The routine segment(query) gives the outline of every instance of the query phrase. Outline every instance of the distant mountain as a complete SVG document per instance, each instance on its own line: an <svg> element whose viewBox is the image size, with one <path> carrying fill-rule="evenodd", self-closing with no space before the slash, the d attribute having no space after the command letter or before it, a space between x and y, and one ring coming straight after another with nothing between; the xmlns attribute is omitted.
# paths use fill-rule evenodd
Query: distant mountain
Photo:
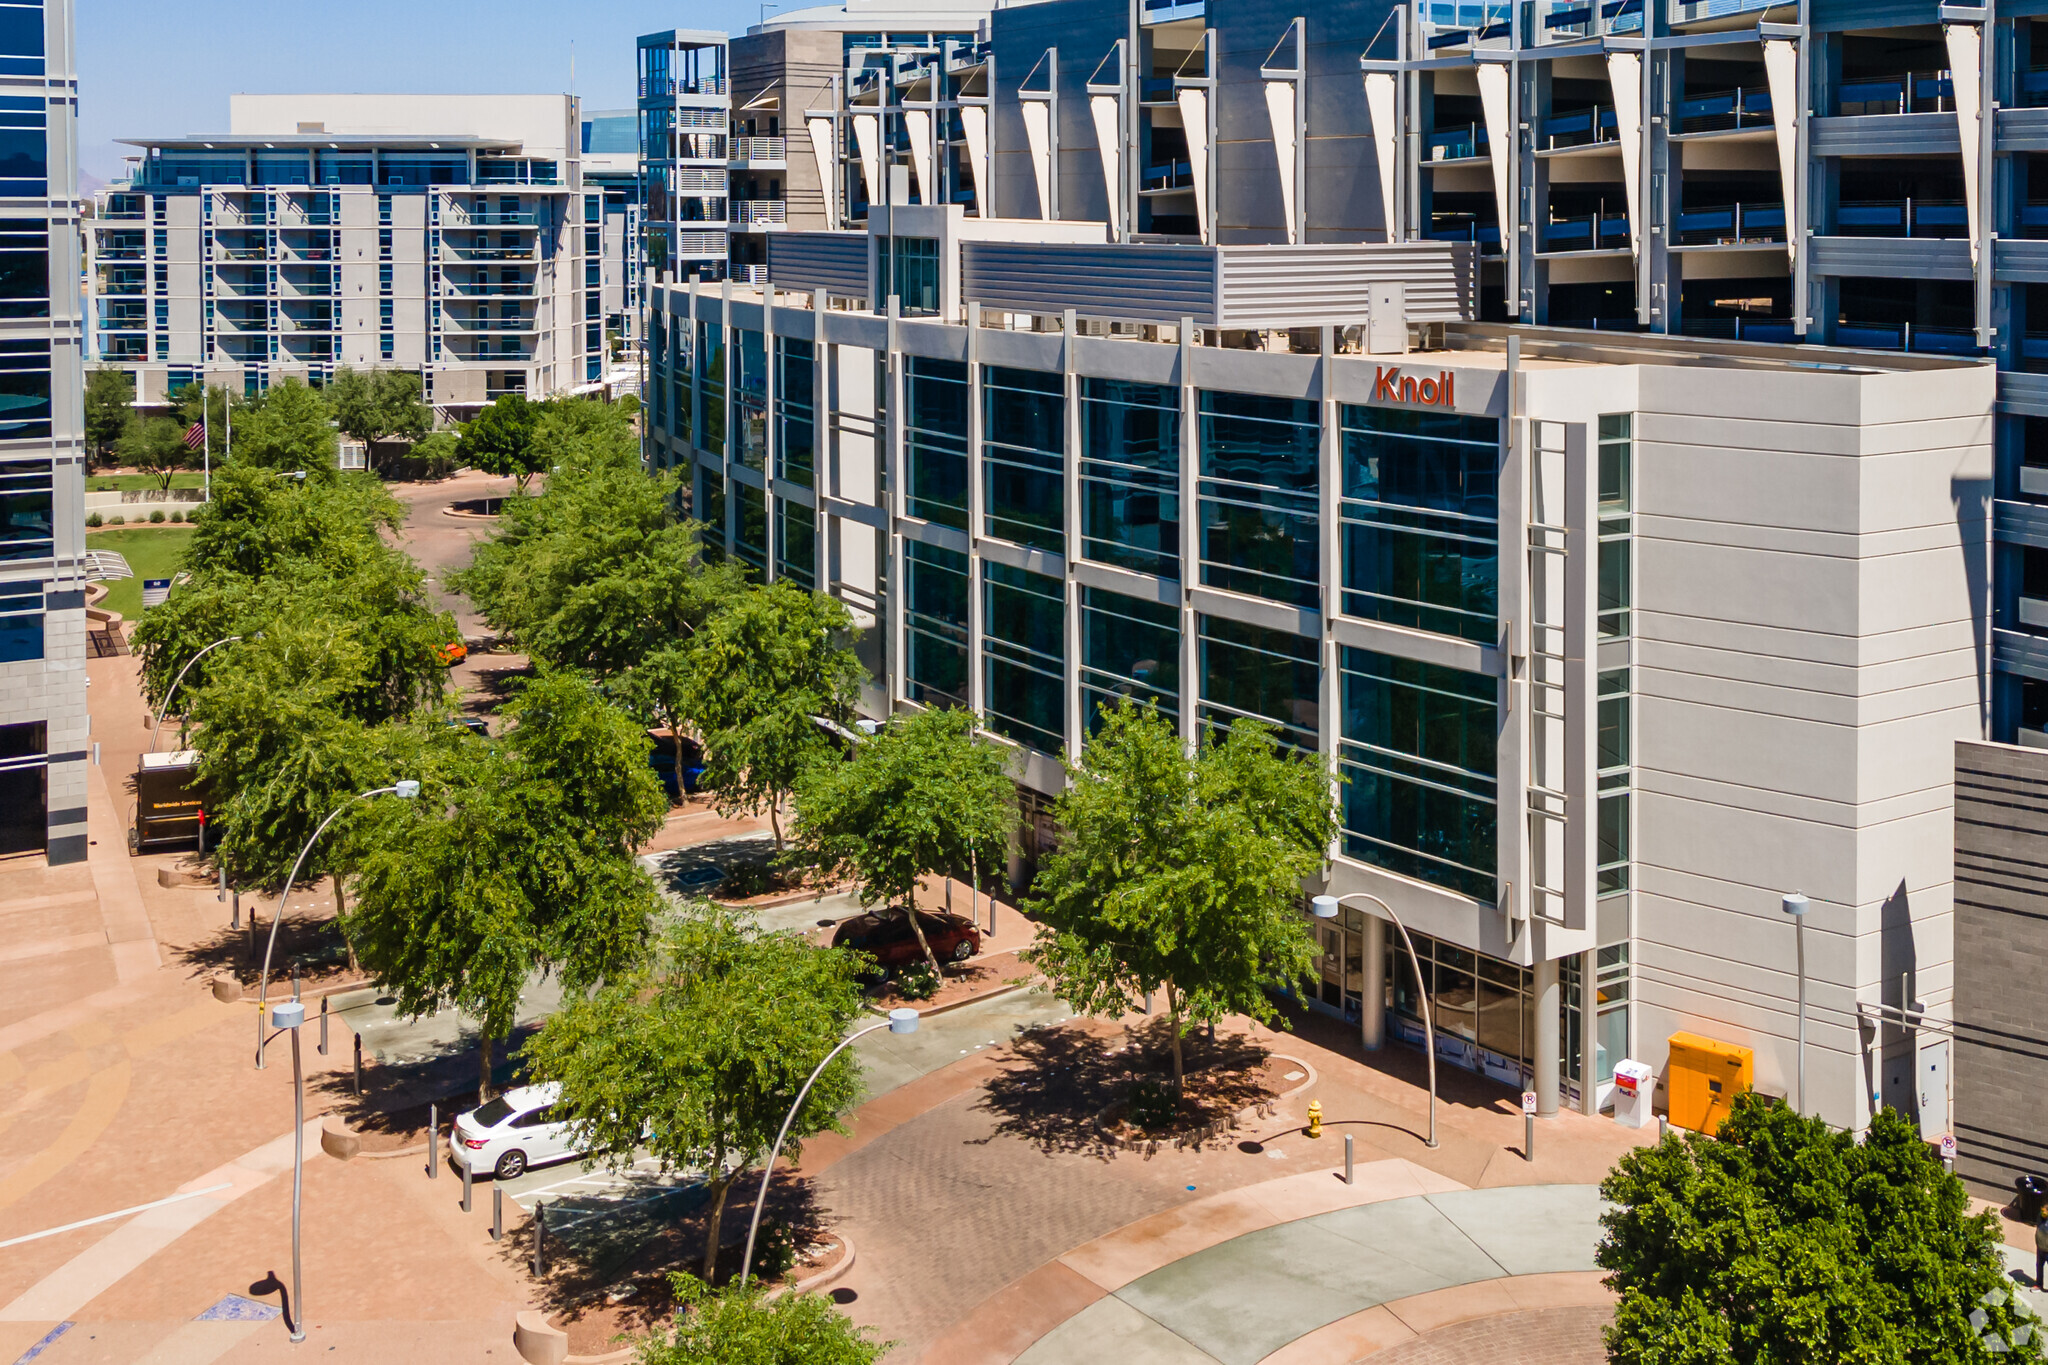
<svg viewBox="0 0 2048 1365"><path fill-rule="evenodd" d="M79 176L79 191L81 200L90 200L107 187L107 182L81 169Z"/></svg>

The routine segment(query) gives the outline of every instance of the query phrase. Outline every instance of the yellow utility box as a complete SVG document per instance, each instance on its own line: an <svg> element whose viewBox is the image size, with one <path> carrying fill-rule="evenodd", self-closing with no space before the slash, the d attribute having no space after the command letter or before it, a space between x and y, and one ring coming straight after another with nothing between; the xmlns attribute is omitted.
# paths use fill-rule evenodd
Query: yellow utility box
<svg viewBox="0 0 2048 1365"><path fill-rule="evenodd" d="M1730 1116L1734 1095L1752 1089L1754 1074L1754 1049L1683 1032L1670 1035L1667 1068L1667 1113L1671 1125L1711 1134Z"/></svg>

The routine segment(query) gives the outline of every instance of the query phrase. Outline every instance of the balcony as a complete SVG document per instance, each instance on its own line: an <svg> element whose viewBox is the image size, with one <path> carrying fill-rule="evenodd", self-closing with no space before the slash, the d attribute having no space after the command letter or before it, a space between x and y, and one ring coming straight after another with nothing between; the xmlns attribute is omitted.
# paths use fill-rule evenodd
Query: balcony
<svg viewBox="0 0 2048 1365"><path fill-rule="evenodd" d="M336 226L339 221L334 214L327 212L312 212L300 210L291 215L289 220L280 220L278 225L287 230L293 230L307 228L326 228Z"/></svg>
<svg viewBox="0 0 2048 1365"><path fill-rule="evenodd" d="M1206 0L1144 0L1141 13L1141 22L1148 25L1167 23L1183 19L1204 17L1206 13Z"/></svg>
<svg viewBox="0 0 2048 1365"><path fill-rule="evenodd" d="M1778 344L1792 344L1797 340L1793 321L1789 318L1776 318L1739 313L1724 317L1683 317L1680 330L1683 335L1707 337L1731 340L1746 340Z"/></svg>
<svg viewBox="0 0 2048 1365"><path fill-rule="evenodd" d="M1596 37L1611 33L1641 32L1643 22L1643 0L1539 0L1535 12L1541 17L1537 41L1542 44Z"/></svg>
<svg viewBox="0 0 2048 1365"><path fill-rule="evenodd" d="M2036 240L2048 239L2048 200L2030 200L2020 205L2017 214L2017 237Z"/></svg>
<svg viewBox="0 0 2048 1365"><path fill-rule="evenodd" d="M1426 234L1426 240L1436 242L1469 244L1483 257L1499 257L1502 253L1500 230L1497 225L1481 223L1471 214L1438 213L1433 215L1431 227Z"/></svg>
<svg viewBox="0 0 2048 1365"><path fill-rule="evenodd" d="M446 312L443 317L444 327L470 333L510 333L533 332L538 330L537 318L531 317L498 318L477 316L469 317Z"/></svg>
<svg viewBox="0 0 2048 1365"><path fill-rule="evenodd" d="M99 352L103 358L110 360L134 360L139 361L147 359L147 337L139 336L109 336L102 339Z"/></svg>
<svg viewBox="0 0 2048 1365"><path fill-rule="evenodd" d="M1948 70L1938 70L1869 77L1849 77L1843 81L1836 114L1843 116L1954 112L1953 87Z"/></svg>
<svg viewBox="0 0 2048 1365"><path fill-rule="evenodd" d="M750 229L785 226L787 221L787 206L784 200L747 200L736 199L728 201L729 208L728 221L733 227Z"/></svg>
<svg viewBox="0 0 2048 1365"><path fill-rule="evenodd" d="M1195 186L1191 162L1174 161L1163 164L1147 167L1143 173L1142 189L1153 192L1190 190Z"/></svg>
<svg viewBox="0 0 2048 1365"><path fill-rule="evenodd" d="M1489 150L1488 136L1483 124L1475 122L1461 127L1449 127L1425 134L1424 151L1425 159L1430 162L1456 161L1486 156Z"/></svg>
<svg viewBox="0 0 2048 1365"><path fill-rule="evenodd" d="M146 272L138 269L127 269L103 274L98 292L103 296L129 296L146 294L147 285Z"/></svg>
<svg viewBox="0 0 2048 1365"><path fill-rule="evenodd" d="M639 84L639 99L681 96L720 96L728 93L728 82L725 78L708 77L691 79L640 79Z"/></svg>
<svg viewBox="0 0 2048 1365"><path fill-rule="evenodd" d="M2020 368L2031 373L2048 373L2048 332L2030 332L2021 337L2020 347Z"/></svg>
<svg viewBox="0 0 2048 1365"><path fill-rule="evenodd" d="M730 165L736 168L756 166L773 168L785 165L787 157L787 138L780 136L735 136L730 139L728 157Z"/></svg>
<svg viewBox="0 0 2048 1365"><path fill-rule="evenodd" d="M1594 106L1552 114L1543 124L1546 150L1557 151L1614 142L1618 139L1615 110L1610 106Z"/></svg>
<svg viewBox="0 0 2048 1365"><path fill-rule="evenodd" d="M1834 345L1883 350L1899 350L1933 354L1972 356L1979 354L1974 329L1926 326L1909 322L1893 323L1860 322L1846 319L1837 323L1833 341Z"/></svg>
<svg viewBox="0 0 2048 1365"><path fill-rule="evenodd" d="M1738 203L1730 205L1680 209L1675 230L1676 244L1682 246L1737 246L1783 244L1787 238L1783 203Z"/></svg>
<svg viewBox="0 0 2048 1365"><path fill-rule="evenodd" d="M2048 107L2048 66L2033 66L2016 72L2014 86L2015 104L2024 107Z"/></svg>
<svg viewBox="0 0 2048 1365"><path fill-rule="evenodd" d="M1865 237L1923 238L1966 238L1968 234L1967 207L1961 199L1907 199L1902 200L1844 201L1838 205L1835 235Z"/></svg>
<svg viewBox="0 0 2048 1365"><path fill-rule="evenodd" d="M446 296L469 298L531 298L535 283L530 280L509 282L466 282L444 281L443 292Z"/></svg>
<svg viewBox="0 0 2048 1365"><path fill-rule="evenodd" d="M1676 111L1679 134L1696 134L1773 127L1772 99L1767 89L1738 89L1706 93L1682 99Z"/></svg>
<svg viewBox="0 0 2048 1365"><path fill-rule="evenodd" d="M1551 219L1545 228L1540 249L1544 253L1582 252L1619 249L1626 250L1630 247L1629 224L1626 215L1596 213Z"/></svg>
<svg viewBox="0 0 2048 1365"><path fill-rule="evenodd" d="M99 327L110 329L147 329L148 321L145 307L141 304L102 302L99 318Z"/></svg>
<svg viewBox="0 0 2048 1365"><path fill-rule="evenodd" d="M1717 19L1730 15L1755 12L1779 4L1782 0L1670 0L1669 19L1673 25L1682 25L1705 19Z"/></svg>
<svg viewBox="0 0 2048 1365"><path fill-rule="evenodd" d="M443 241L442 248L442 260L458 263L473 261L531 261L537 258L533 245L511 246L473 246Z"/></svg>
<svg viewBox="0 0 2048 1365"><path fill-rule="evenodd" d="M264 262L272 259L268 247L228 247L217 242L213 260L220 262Z"/></svg>
<svg viewBox="0 0 2048 1365"><path fill-rule="evenodd" d="M534 211L494 210L473 212L457 208L443 210L442 221L443 227L460 228L465 226L486 227L534 227L538 225L538 216Z"/></svg>
<svg viewBox="0 0 2048 1365"><path fill-rule="evenodd" d="M127 245L102 245L97 254L99 259L106 261L142 261L147 259L146 247L141 244Z"/></svg>

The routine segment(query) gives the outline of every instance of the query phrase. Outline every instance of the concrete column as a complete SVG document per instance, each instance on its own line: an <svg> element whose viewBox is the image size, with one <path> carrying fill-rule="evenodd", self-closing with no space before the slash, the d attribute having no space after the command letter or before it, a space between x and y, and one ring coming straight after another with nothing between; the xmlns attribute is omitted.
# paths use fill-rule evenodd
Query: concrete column
<svg viewBox="0 0 2048 1365"><path fill-rule="evenodd" d="M1555 958L1538 958L1533 965L1533 980L1535 1027L1533 1067L1539 1117L1555 1117L1560 1106L1560 1010L1561 990L1558 963Z"/></svg>
<svg viewBox="0 0 2048 1365"><path fill-rule="evenodd" d="M1386 964L1386 930L1380 919L1369 913L1365 916L1362 952L1361 1042L1366 1051L1378 1051L1384 1044Z"/></svg>

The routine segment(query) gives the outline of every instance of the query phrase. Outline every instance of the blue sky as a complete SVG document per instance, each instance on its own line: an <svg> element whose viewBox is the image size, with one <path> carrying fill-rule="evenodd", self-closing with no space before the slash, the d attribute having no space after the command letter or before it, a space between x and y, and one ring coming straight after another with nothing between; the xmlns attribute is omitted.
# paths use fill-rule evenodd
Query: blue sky
<svg viewBox="0 0 2048 1365"><path fill-rule="evenodd" d="M343 0L318 5L307 0L189 0L166 8L162 0L77 0L81 155L85 171L106 181L124 169L118 137L223 130L229 94L307 91L499 93L567 92L573 43L576 90L587 108L629 107L633 96L633 41L638 34L673 28L711 28L737 32L760 20L757 0Z"/></svg>

